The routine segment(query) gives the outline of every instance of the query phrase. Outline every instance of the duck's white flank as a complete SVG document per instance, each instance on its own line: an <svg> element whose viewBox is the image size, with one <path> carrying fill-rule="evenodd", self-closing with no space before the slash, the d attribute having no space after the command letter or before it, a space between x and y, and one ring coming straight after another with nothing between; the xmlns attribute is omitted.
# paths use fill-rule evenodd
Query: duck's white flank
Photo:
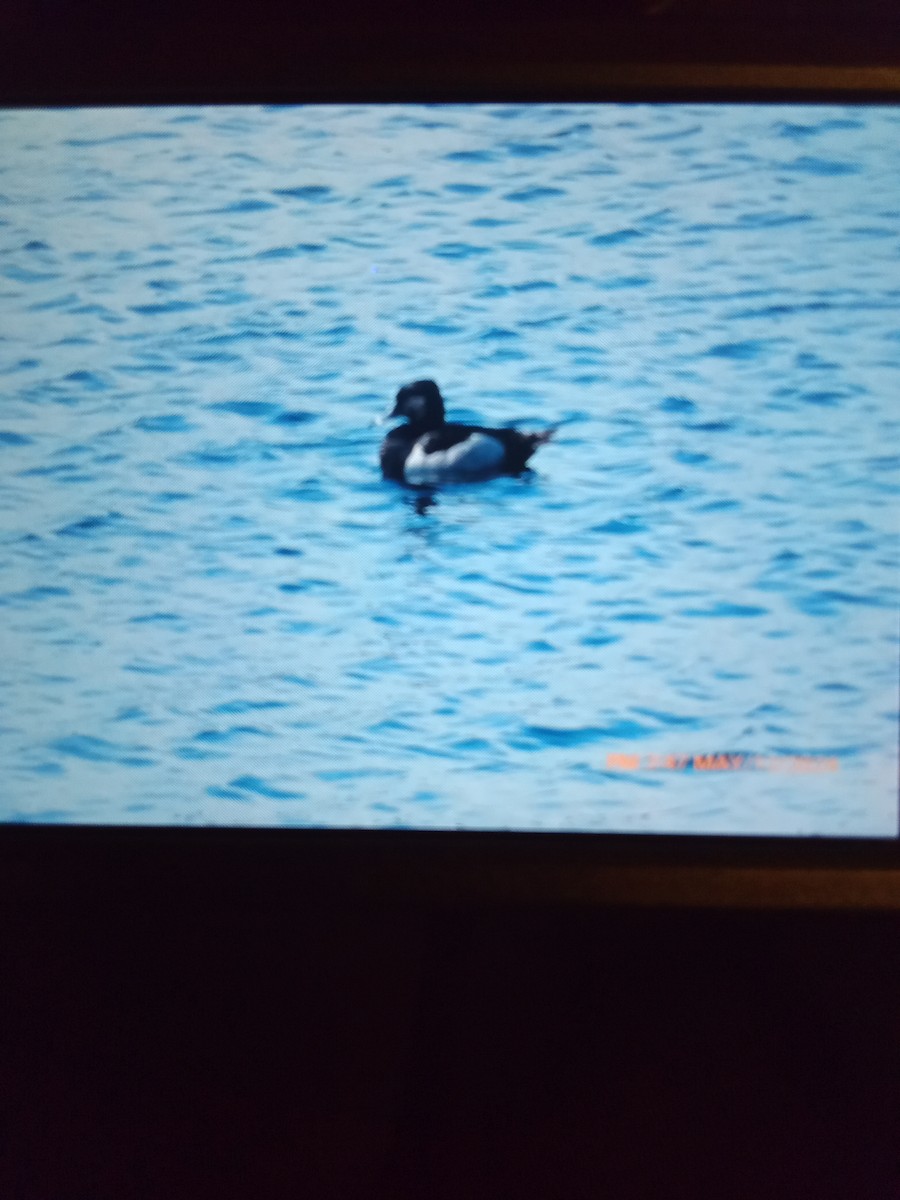
<svg viewBox="0 0 900 1200"><path fill-rule="evenodd" d="M451 476L475 476L488 473L499 468L504 459L505 449L501 442L486 434L474 431L469 437L447 449L429 453L424 450L418 442L413 446L405 462L404 475L406 481L413 484L435 482Z"/></svg>

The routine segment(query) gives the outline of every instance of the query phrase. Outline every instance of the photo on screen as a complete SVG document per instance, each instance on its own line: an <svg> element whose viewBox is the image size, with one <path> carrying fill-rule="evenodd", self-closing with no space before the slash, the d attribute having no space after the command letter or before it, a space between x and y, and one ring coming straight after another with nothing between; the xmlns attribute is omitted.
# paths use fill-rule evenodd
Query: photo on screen
<svg viewBox="0 0 900 1200"><path fill-rule="evenodd" d="M0 822L864 836L897 836L900 291L900 111L887 105L603 104L353 105L17 109L0 116ZM438 394L446 409L423 423L424 397ZM390 470L381 468L384 437L394 437Z"/></svg>

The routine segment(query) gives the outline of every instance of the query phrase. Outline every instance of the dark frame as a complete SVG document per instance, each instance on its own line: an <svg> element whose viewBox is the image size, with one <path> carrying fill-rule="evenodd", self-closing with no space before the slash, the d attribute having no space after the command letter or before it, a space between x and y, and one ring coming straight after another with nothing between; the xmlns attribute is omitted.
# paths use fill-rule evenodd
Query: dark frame
<svg viewBox="0 0 900 1200"><path fill-rule="evenodd" d="M80 24L76 6L62 11L52 32L13 18L0 104L16 106L156 103L578 100L900 103L900 54L874 27L819 50L788 24L775 42L745 23L669 24L634 18L544 24L526 19L515 38L499 23L435 32L368 23L344 29L335 22L314 29L281 15L260 26L213 25L213 12L192 27L171 12L153 25L149 18ZM456 907L475 904L626 906L779 909L900 909L900 841L657 835L286 830L0 825L0 874L14 895L27 895L44 880L86 891L155 889L177 880L182 891L222 885L318 897L318 904L381 901Z"/></svg>
<svg viewBox="0 0 900 1200"><path fill-rule="evenodd" d="M892 840L501 832L65 826L0 825L0 873L6 886L27 895L48 882L62 895L106 891L147 896L225 888L228 895L288 894L291 906L302 907L305 898L318 907L377 904L458 909L502 906L682 908L772 910L900 910L900 842Z"/></svg>

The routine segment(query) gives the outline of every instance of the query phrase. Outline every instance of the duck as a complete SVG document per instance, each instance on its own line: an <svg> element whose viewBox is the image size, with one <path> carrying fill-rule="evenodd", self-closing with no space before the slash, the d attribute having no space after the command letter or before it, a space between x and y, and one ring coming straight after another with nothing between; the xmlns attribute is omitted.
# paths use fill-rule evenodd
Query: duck
<svg viewBox="0 0 900 1200"><path fill-rule="evenodd" d="M448 481L482 480L500 475L520 475L537 448L552 439L555 429L527 434L511 427L492 428L446 421L444 399L434 380L420 380L401 387L397 393L394 407L387 419L405 418L405 422L389 432L381 446L379 457L384 478L415 485L427 485Z"/></svg>

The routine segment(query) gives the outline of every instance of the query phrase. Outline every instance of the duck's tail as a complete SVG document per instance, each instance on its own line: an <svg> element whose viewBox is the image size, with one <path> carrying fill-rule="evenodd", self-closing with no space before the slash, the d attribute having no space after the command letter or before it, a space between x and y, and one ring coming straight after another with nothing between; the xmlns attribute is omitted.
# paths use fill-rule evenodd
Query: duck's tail
<svg viewBox="0 0 900 1200"><path fill-rule="evenodd" d="M555 435L559 427L555 426L546 430L523 435L528 447L526 460L532 456L539 447L549 442Z"/></svg>
<svg viewBox="0 0 900 1200"><path fill-rule="evenodd" d="M511 456L514 462L515 469L522 470L539 447L550 441L556 432L558 427L554 427L538 432L517 434L515 450Z"/></svg>
<svg viewBox="0 0 900 1200"><path fill-rule="evenodd" d="M535 450L536 448L547 443L554 437L560 426L553 426L546 430L529 434L527 435Z"/></svg>

